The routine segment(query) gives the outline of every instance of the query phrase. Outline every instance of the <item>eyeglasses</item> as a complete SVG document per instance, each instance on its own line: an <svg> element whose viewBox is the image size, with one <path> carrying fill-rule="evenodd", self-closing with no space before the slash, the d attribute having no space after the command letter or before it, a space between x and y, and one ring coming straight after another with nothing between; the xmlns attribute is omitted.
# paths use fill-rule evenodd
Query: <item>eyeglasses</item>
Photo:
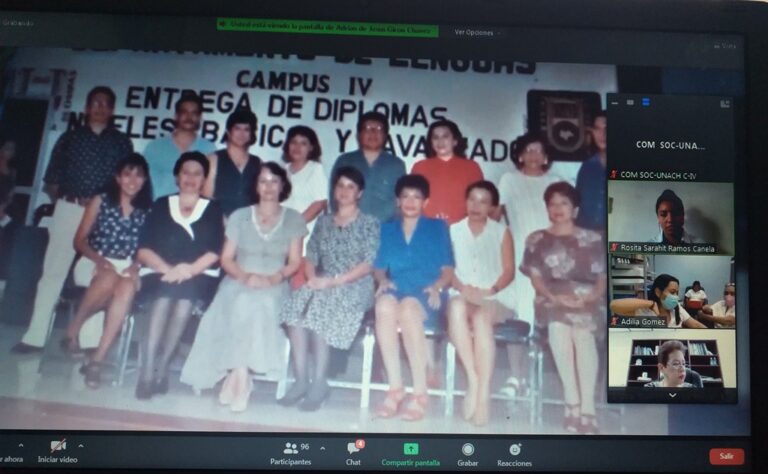
<svg viewBox="0 0 768 474"><path fill-rule="evenodd" d="M679 362L680 361L675 361L668 364L666 365L676 370L685 369L687 366L687 364Z"/></svg>
<svg viewBox="0 0 768 474"><path fill-rule="evenodd" d="M384 130L384 127L380 125L367 125L363 127L363 131L370 132L380 132Z"/></svg>

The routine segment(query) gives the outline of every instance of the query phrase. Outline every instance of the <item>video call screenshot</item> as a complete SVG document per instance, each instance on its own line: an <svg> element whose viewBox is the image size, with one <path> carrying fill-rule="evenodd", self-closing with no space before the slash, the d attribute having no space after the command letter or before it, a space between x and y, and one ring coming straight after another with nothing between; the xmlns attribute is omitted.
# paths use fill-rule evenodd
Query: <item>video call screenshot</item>
<svg viewBox="0 0 768 474"><path fill-rule="evenodd" d="M88 447L103 444L88 433L292 434L266 442L265 467L503 469L547 466L545 440L552 436L586 439L595 435L664 437L749 435L748 325L745 301L736 302L740 277L736 180L738 104L745 87L737 68L569 61L393 56L334 54L276 54L254 42L252 53L135 46L75 48L53 42L48 46L1 46L0 53L0 424L4 434L52 433L42 451L2 438L0 466L88 466ZM449 456L440 458L437 437L450 434L493 439L533 436L532 442L499 442L499 453L453 438ZM373 458L378 437L399 435L388 456ZM145 466L121 447L114 454L131 466ZM135 447L150 441L135 435Z"/></svg>

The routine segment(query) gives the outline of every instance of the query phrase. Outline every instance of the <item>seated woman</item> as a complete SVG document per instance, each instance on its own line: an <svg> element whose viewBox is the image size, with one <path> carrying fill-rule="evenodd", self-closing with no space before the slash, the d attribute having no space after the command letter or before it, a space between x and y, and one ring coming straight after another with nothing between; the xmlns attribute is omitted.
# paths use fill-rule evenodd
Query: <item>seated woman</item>
<svg viewBox="0 0 768 474"><path fill-rule="evenodd" d="M351 167L342 167L336 170L332 184L336 210L334 214L320 216L308 242L305 268L307 283L296 291L282 309L281 318L287 325L293 354L295 382L284 397L277 402L288 407L301 401L299 409L303 411L317 410L328 395L327 375L331 346L347 351L358 333L364 313L373 306L374 285L372 275L372 266L379 244L380 231L378 219L360 212L358 204L365 187L363 174ZM310 385L308 366L309 338L311 339L314 359L313 381Z"/></svg>
<svg viewBox="0 0 768 474"><path fill-rule="evenodd" d="M218 204L201 196L201 191L209 169L209 162L201 152L184 152L173 166L179 193L159 198L153 205L139 239L138 259L148 269L142 269L142 295L150 304L148 333L143 343L143 354L136 394L138 399L148 399L153 395L167 393L168 387L167 369L178 343L198 301L207 302L215 290L218 279L218 262L223 240L223 214Z"/></svg>
<svg viewBox="0 0 768 474"><path fill-rule="evenodd" d="M203 317L191 350L181 373L181 381L198 390L211 388L224 379L218 398L221 404L229 405L232 412L246 411L252 388L252 373L265 373L273 378L279 376L283 369L287 338L280 324L279 313L282 303L289 298L289 278L297 271L300 261L302 240L306 233L306 226L300 213L280 205L291 193L291 186L284 169L274 162L263 162L254 184L255 205L239 209L231 214L226 225L226 240L222 254L222 266L226 273L213 301Z"/></svg>
<svg viewBox="0 0 768 474"><path fill-rule="evenodd" d="M734 328L736 323L736 312L735 308L736 292L734 283L729 283L725 285L723 299L711 305L705 305L699 313L698 316L701 321L707 322L713 324L715 328Z"/></svg>
<svg viewBox="0 0 768 474"><path fill-rule="evenodd" d="M606 274L605 269L605 250L599 233L576 226L575 221L579 210L580 196L574 187L565 181L548 185L543 195L550 223L548 228L535 231L527 237L521 272L530 278L536 293L534 304L536 326L547 330L548 341L563 388L565 402L564 427L566 431L587 434L597 434L595 397L598 369L597 335L604 332Z"/></svg>
<svg viewBox="0 0 768 474"><path fill-rule="evenodd" d="M96 312L106 309L106 318L102 335L97 349L83 369L86 385L96 389L100 384L101 364L121 328L123 320L130 309L139 284L138 272L140 265L134 258L137 250L139 234L152 204L152 192L147 161L140 155L132 153L118 162L113 180L108 183L105 192L95 197L89 202L74 238L74 246L81 256L74 269L75 283L80 286L88 286L75 316L68 326L62 344L64 350L71 353L79 352L78 335L85 321Z"/></svg>
<svg viewBox="0 0 768 474"><path fill-rule="evenodd" d="M685 382L686 374L686 363L685 354L686 348L682 342L675 340L670 340L665 342L659 347L658 354L658 360L659 380L648 382L643 386L648 387L679 388L692 388L696 386L688 382Z"/></svg>
<svg viewBox="0 0 768 474"><path fill-rule="evenodd" d="M427 346L425 328L433 329L438 326L439 312L445 301L443 290L450 283L454 264L448 227L443 220L425 217L421 215L430 192L429 183L423 176L410 174L398 179L394 189L401 218L382 223L380 247L374 265L374 275L378 284L375 307L376 317L376 335L390 386L385 401L375 410L379 417L391 417L397 414L405 397L405 392L401 374L398 328L401 332L413 380L413 396L403 410L402 419L410 421L420 420L424 417L428 402L426 378L427 359Z"/></svg>
<svg viewBox="0 0 768 474"><path fill-rule="evenodd" d="M450 231L456 264L448 310L448 333L467 374L467 389L463 404L463 417L477 425L484 425L488 422L490 399L490 385L495 359L494 324L511 317L513 303L510 290L515 271L513 242L510 230L504 225L488 217L500 203L498 189L490 181L478 181L468 187L465 194L468 217L451 226Z"/></svg>
<svg viewBox="0 0 768 474"><path fill-rule="evenodd" d="M679 304L679 279L667 274L660 274L655 278L648 296L649 300L638 298L623 298L613 300L610 305L610 309L613 314L624 316L651 317L655 316L663 318L667 328L687 328L692 329L696 328L705 329L705 325L695 319Z"/></svg>

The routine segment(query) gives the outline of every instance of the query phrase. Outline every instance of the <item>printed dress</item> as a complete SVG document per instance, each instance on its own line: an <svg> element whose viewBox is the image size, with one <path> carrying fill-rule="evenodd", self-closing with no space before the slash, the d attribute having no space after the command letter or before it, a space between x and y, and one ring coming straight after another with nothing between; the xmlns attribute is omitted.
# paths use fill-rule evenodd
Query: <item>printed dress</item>
<svg viewBox="0 0 768 474"><path fill-rule="evenodd" d="M584 297L592 293L600 278L604 278L606 258L601 236L595 232L577 227L571 235L555 235L546 230L539 230L532 233L526 241L525 251L520 271L528 277L538 276L553 295L576 296ZM601 322L605 320L606 304L604 298L599 298L593 303L581 309L572 309L557 305L538 293L535 299L535 320L537 326L542 327L551 322L560 322L581 329L587 329L594 332L598 330Z"/></svg>
<svg viewBox="0 0 768 474"><path fill-rule="evenodd" d="M349 349L359 329L364 313L373 305L374 287L372 275L369 274L348 284L321 290L313 290L305 286L298 289L283 308L281 318L287 325L306 328L322 336L330 346L344 350ZM347 272L363 262L373 264L379 244L379 223L375 217L360 213L356 219L343 227L336 225L332 215L324 215L319 218L307 246L307 259L315 265L317 275L333 277Z"/></svg>

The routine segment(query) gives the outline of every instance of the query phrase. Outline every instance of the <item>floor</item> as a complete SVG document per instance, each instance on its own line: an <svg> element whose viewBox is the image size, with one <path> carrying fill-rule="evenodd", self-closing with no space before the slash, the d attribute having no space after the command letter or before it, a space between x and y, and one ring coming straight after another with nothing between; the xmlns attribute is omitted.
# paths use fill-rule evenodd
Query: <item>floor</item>
<svg viewBox="0 0 768 474"><path fill-rule="evenodd" d="M82 361L65 355L52 343L42 355L15 355L8 352L20 337L24 328L0 324L0 426L6 429L206 431L265 432L314 431L341 432L523 434L566 434L562 428L562 405L545 402L540 422L530 423L530 404L524 401L493 401L491 421L485 426L477 427L463 420L458 413L447 418L443 413L443 399L433 396L430 400L429 415L420 422L407 422L396 419L376 419L370 409L359 410L359 391L348 389L334 389L330 398L323 408L313 413L304 413L292 408L281 407L274 402L276 384L271 382L256 382L247 412L236 414L219 405L212 390L197 395L187 386L173 380L169 394L146 401L134 398L136 374L129 371L123 386L114 386L107 381L97 390L87 389L78 370ZM645 405L626 406L623 412L616 406L603 406L597 411L602 434L667 434L666 407ZM559 381L549 360L545 359L544 396L548 399L557 399L560 395ZM500 356L494 385L497 389L505 379L504 357ZM353 353L346 373L359 374L359 355ZM375 406L383 397L383 392L373 392L371 405ZM56 329L51 340L58 341L62 330ZM457 413L461 399L456 397Z"/></svg>

